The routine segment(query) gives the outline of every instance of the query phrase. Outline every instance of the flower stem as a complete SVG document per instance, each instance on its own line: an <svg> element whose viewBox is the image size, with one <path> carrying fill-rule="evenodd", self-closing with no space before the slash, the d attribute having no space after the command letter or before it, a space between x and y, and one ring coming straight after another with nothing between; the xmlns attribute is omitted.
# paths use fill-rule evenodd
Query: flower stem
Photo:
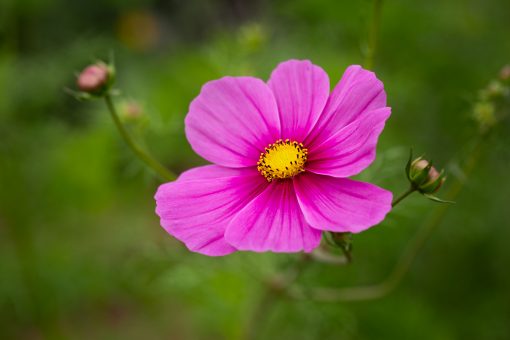
<svg viewBox="0 0 510 340"><path fill-rule="evenodd" d="M150 168L164 180L167 181L173 181L177 177L159 162L152 157L137 144L134 141L120 120L110 94L106 94L104 97L107 106L113 120L119 132L123 138L126 143L135 155L140 159Z"/></svg>
<svg viewBox="0 0 510 340"><path fill-rule="evenodd" d="M246 331L245 340L254 340L257 338L257 334L265 317L270 311L273 306L277 301L277 295L273 289L266 288L263 293L262 297L258 302L249 321L248 328L247 326Z"/></svg>
<svg viewBox="0 0 510 340"><path fill-rule="evenodd" d="M382 0L373 0L372 18L370 23L369 32L368 45L366 53L364 67L368 69L372 69L374 65L374 61L377 48L377 42L379 33L380 21L382 9Z"/></svg>
<svg viewBox="0 0 510 340"><path fill-rule="evenodd" d="M417 190L411 186L410 186L408 190L403 193L392 202L392 207L394 207L402 201L411 194Z"/></svg>

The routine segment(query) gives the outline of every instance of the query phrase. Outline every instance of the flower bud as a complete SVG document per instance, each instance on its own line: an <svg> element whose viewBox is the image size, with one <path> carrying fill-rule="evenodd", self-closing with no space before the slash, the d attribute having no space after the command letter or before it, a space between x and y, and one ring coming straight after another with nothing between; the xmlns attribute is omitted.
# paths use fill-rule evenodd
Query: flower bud
<svg viewBox="0 0 510 340"><path fill-rule="evenodd" d="M120 110L121 117L126 120L130 120L135 121L139 119L143 114L143 110L139 103L135 101L130 100L125 102L124 101L121 105Z"/></svg>
<svg viewBox="0 0 510 340"><path fill-rule="evenodd" d="M434 168L430 162L420 157L413 161L408 165L407 176L413 187L418 191L423 194L431 194L437 192L440 188L446 179L444 173L443 169L440 173Z"/></svg>
<svg viewBox="0 0 510 340"><path fill-rule="evenodd" d="M328 240L330 244L341 249L344 255L347 262L348 263L352 261L352 233L348 232L328 232L324 235L326 235L326 240Z"/></svg>
<svg viewBox="0 0 510 340"><path fill-rule="evenodd" d="M500 79L504 81L509 81L510 79L510 65L506 65L501 69L500 74Z"/></svg>
<svg viewBox="0 0 510 340"><path fill-rule="evenodd" d="M488 85L487 89L487 93L490 98L494 98L501 97L503 94L504 96L505 89L502 83L496 80L494 80Z"/></svg>
<svg viewBox="0 0 510 340"><path fill-rule="evenodd" d="M495 125L497 121L495 114L495 108L493 103L489 101L480 101L475 104L473 108L473 116L475 120L476 120L482 131L485 131Z"/></svg>
<svg viewBox="0 0 510 340"><path fill-rule="evenodd" d="M94 94L100 94L104 92L109 86L111 82L112 78L112 69L107 65L103 63L96 63L98 64L91 65L85 68L79 75L77 79L77 85L80 90L87 93Z"/></svg>
<svg viewBox="0 0 510 340"><path fill-rule="evenodd" d="M241 49L247 52L255 52L259 50L266 43L267 39L267 33L265 29L262 25L256 23L252 23L241 27L238 34L238 38Z"/></svg>
<svg viewBox="0 0 510 340"><path fill-rule="evenodd" d="M135 100L124 100L119 103L119 111L118 109L119 117L122 122L128 124L137 129L138 133L140 133L148 126L150 121L144 110L143 106Z"/></svg>

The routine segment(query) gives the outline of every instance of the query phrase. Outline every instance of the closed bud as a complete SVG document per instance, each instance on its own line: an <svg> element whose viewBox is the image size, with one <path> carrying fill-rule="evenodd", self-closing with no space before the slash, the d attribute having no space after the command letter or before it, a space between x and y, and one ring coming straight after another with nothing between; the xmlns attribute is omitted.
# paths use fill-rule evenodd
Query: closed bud
<svg viewBox="0 0 510 340"><path fill-rule="evenodd" d="M497 123L495 112L495 107L493 103L489 101L482 101L476 103L473 108L473 116L482 131L486 131Z"/></svg>
<svg viewBox="0 0 510 340"><path fill-rule="evenodd" d="M109 66L104 63L100 62L99 63L91 65L85 68L79 75L77 79L77 85L80 90L86 93L94 95L100 95L106 92L109 88L113 80L113 69Z"/></svg>
<svg viewBox="0 0 510 340"><path fill-rule="evenodd" d="M129 100L121 103L119 112L122 119L126 121L138 121L143 117L144 113L142 108L140 104L137 102L133 100Z"/></svg>
<svg viewBox="0 0 510 340"><path fill-rule="evenodd" d="M255 52L259 50L265 43L267 39L267 33L263 26L259 24L255 23L251 23L244 26L240 29L238 36L240 47L247 52Z"/></svg>
<svg viewBox="0 0 510 340"><path fill-rule="evenodd" d="M444 170L439 172L434 168L430 162L420 157L410 162L407 168L407 176L413 187L418 191L423 194L431 194L437 192L440 188L446 179L444 174Z"/></svg>
<svg viewBox="0 0 510 340"><path fill-rule="evenodd" d="M352 262L352 234L349 232L325 232L326 239L330 245L335 248L339 248L343 253L347 262L348 263Z"/></svg>
<svg viewBox="0 0 510 340"><path fill-rule="evenodd" d="M500 79L504 81L509 81L510 79L510 65L506 65L501 69L500 74Z"/></svg>
<svg viewBox="0 0 510 340"><path fill-rule="evenodd" d="M138 102L134 100L126 100L120 101L118 113L119 113L119 117L123 123L128 124L132 127L136 129L136 133L142 133L148 126L150 122L149 116L145 112L143 106Z"/></svg>
<svg viewBox="0 0 510 340"><path fill-rule="evenodd" d="M492 80L494 81L491 81L486 90L489 97L490 98L494 98L501 97L505 92L505 88L502 83L496 80Z"/></svg>

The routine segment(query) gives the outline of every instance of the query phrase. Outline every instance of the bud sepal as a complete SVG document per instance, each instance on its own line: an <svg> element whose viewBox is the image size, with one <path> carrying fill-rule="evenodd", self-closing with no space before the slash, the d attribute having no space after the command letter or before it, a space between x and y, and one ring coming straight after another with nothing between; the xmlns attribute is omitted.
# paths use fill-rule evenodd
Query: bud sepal
<svg viewBox="0 0 510 340"><path fill-rule="evenodd" d="M340 249L344 255L348 264L352 261L352 233L348 232L325 232L324 236L328 244L335 248Z"/></svg>

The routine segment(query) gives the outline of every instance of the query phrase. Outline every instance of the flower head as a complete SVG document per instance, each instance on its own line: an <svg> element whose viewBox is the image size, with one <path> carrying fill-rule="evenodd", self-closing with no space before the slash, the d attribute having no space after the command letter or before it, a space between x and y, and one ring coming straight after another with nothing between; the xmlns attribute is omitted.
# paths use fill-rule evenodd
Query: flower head
<svg viewBox="0 0 510 340"><path fill-rule="evenodd" d="M310 251L319 246L322 231L345 232L360 232L379 223L391 209L392 193L374 185L349 179L370 165L374 159L377 140L391 111L386 105L386 95L382 83L373 73L358 66L350 66L331 94L328 76L322 69L308 61L291 60L278 65L267 83L253 77L226 77L206 83L200 93L192 102L185 123L186 135L194 151L214 164L195 168L185 172L174 182L160 185L155 197L162 226L172 235L186 244L189 249L207 255L225 255L238 250L285 252Z"/></svg>

